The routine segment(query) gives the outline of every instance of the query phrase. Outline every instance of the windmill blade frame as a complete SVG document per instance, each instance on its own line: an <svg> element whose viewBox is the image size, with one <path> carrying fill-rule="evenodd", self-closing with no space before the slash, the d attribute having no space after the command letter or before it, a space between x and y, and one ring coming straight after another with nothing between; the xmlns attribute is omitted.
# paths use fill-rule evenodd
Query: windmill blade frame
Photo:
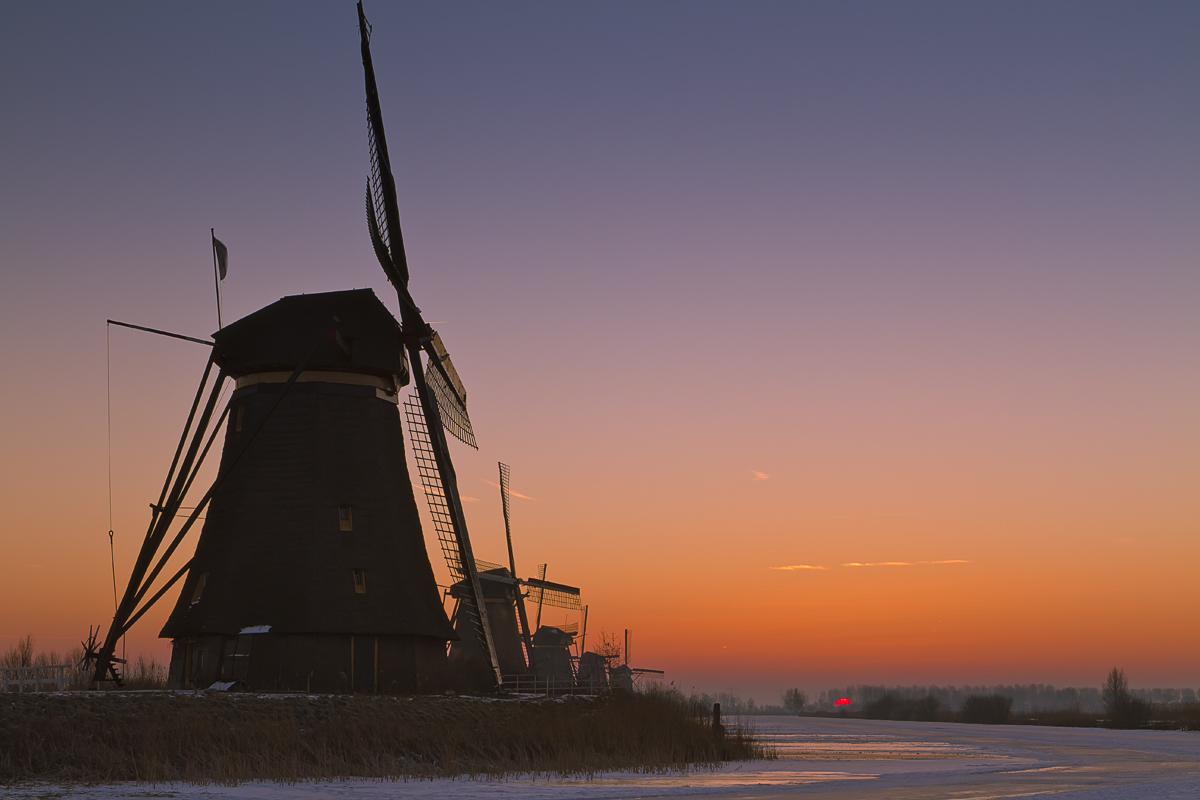
<svg viewBox="0 0 1200 800"><path fill-rule="evenodd" d="M426 348L429 359L425 377L427 382L432 387L446 430L461 441L474 449L478 450L466 405L466 390L441 340L440 335L434 332L431 347Z"/></svg>
<svg viewBox="0 0 1200 800"><path fill-rule="evenodd" d="M510 519L510 468L502 462L498 462L502 506L509 560L510 573L515 580L517 574L516 570ZM535 666L534 651L524 600L524 595L519 584L515 591L515 600L522 641L525 648L527 668L532 672Z"/></svg>
<svg viewBox="0 0 1200 800"><path fill-rule="evenodd" d="M539 603L539 609L542 605L570 610L582 611L580 588L534 578L530 578L520 581L522 585L530 587L529 595Z"/></svg>
<svg viewBox="0 0 1200 800"><path fill-rule="evenodd" d="M446 372L434 344L436 334L422 317L408 290L409 271L400 223L398 202L387 146L370 48L371 29L359 0L357 4L365 84L368 122L368 143L371 157L369 222L375 217L377 237L373 237L373 246L378 242L389 251L392 270L382 264L397 293L400 307L402 337L408 353L427 436L431 467L435 467L446 511L445 523L453 533L459 563L471 596L468 600L479 620L476 630L481 645L488 656L496 685L503 683L496 647L487 617L487 610L468 533L455 473L445 436L444 423L437 398L421 366L420 353L426 351L439 372Z"/></svg>

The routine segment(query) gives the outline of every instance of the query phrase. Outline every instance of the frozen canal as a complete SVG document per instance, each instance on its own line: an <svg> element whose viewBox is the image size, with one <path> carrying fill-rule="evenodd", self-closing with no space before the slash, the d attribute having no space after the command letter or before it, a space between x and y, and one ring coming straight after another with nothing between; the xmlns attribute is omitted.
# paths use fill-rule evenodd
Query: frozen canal
<svg viewBox="0 0 1200 800"><path fill-rule="evenodd" d="M7 796L23 798L112 798L119 797L251 800L335 800L365 798L479 799L488 798L582 799L659 797L754 798L894 798L898 800L969 800L1037 796L1082 800L1194 800L1200 797L1200 733L996 726L770 717L754 717L751 724L776 748L779 758L770 761L731 763L716 771L660 775L609 773L591 780L542 780L395 782L350 781L292 785L246 784L237 787L155 786L128 784L94 787L30 786L6 790Z"/></svg>

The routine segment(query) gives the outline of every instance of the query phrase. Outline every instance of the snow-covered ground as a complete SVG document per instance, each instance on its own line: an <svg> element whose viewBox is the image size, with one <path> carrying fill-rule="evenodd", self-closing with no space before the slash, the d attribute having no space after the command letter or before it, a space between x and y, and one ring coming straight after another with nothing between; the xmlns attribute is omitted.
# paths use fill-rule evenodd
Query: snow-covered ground
<svg viewBox="0 0 1200 800"><path fill-rule="evenodd" d="M603 798L673 797L740 798L898 798L902 800L980 800L1038 795L1073 800L1193 800L1200 798L1200 733L891 722L754 716L751 724L777 749L777 760L731 763L718 770L677 774L608 773L589 780L540 780L391 782L351 781L289 785L254 783L233 787L213 786L122 784L90 787L45 785L9 787L0 793L15 798L95 798L102 800L121 797L235 800L402 798L474 800L516 798L539 800L599 800Z"/></svg>

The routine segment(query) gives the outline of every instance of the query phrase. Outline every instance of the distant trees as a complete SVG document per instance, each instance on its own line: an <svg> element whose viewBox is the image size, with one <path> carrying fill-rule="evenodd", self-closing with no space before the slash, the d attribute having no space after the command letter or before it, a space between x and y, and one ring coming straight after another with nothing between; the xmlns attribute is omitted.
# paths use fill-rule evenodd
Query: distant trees
<svg viewBox="0 0 1200 800"><path fill-rule="evenodd" d="M810 710L834 712L844 708L836 703L841 698L849 698L854 704L844 709L856 712L888 693L908 699L915 699L932 694L938 701L942 709L960 709L968 696L999 694L1013 699L1012 714L1040 710L1078 708L1087 713L1103 713L1104 706L1100 686L1077 688L1057 688L1051 685L1036 684L948 685L901 685L891 686L862 684L831 688L810 698ZM1156 690L1153 697L1135 689L1134 694L1161 703L1192 700L1191 690Z"/></svg>
<svg viewBox="0 0 1200 800"><path fill-rule="evenodd" d="M1108 675L1102 691L1108 726L1115 728L1137 728L1150 718L1150 705L1144 700L1135 696L1130 692L1127 680L1122 669L1114 667Z"/></svg>
<svg viewBox="0 0 1200 800"><path fill-rule="evenodd" d="M785 690L783 701L783 706L789 713L800 714L809 701L806 693L796 688Z"/></svg>
<svg viewBox="0 0 1200 800"><path fill-rule="evenodd" d="M982 695L968 695L962 706L962 718L964 722L970 723L993 724L1002 724L1008 721L1013 703L1013 698L997 694Z"/></svg>
<svg viewBox="0 0 1200 800"><path fill-rule="evenodd" d="M940 703L932 694L916 697L906 697L886 691L884 694L866 705L863 711L863 716L868 719L904 721L936 721Z"/></svg>

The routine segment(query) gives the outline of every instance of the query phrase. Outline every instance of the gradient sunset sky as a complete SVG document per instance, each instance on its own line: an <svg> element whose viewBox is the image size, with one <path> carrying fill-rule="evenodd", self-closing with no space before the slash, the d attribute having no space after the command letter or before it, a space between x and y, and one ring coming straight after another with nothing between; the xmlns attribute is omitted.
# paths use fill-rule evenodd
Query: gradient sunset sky
<svg viewBox="0 0 1200 800"><path fill-rule="evenodd" d="M366 6L416 299L445 340L466 383L480 450L454 449L477 555L505 560L495 461L512 465L517 567L582 587L592 635L633 628L636 665L665 669L677 685L777 702L780 690L865 682L1098 684L1115 664L1137 685L1200 687L1200 4L1188 3L374 3ZM113 615L108 540L106 317L203 337L216 329L209 227L232 253L223 306L227 322L289 294L370 287L395 311L395 298L371 252L362 205L367 162L363 82L353 1L318 3L5 3L0 10L0 648L30 631L47 647L67 648ZM197 345L111 330L112 523L122 588L208 353ZM168 655L157 635L174 594L130 633L129 651Z"/></svg>

